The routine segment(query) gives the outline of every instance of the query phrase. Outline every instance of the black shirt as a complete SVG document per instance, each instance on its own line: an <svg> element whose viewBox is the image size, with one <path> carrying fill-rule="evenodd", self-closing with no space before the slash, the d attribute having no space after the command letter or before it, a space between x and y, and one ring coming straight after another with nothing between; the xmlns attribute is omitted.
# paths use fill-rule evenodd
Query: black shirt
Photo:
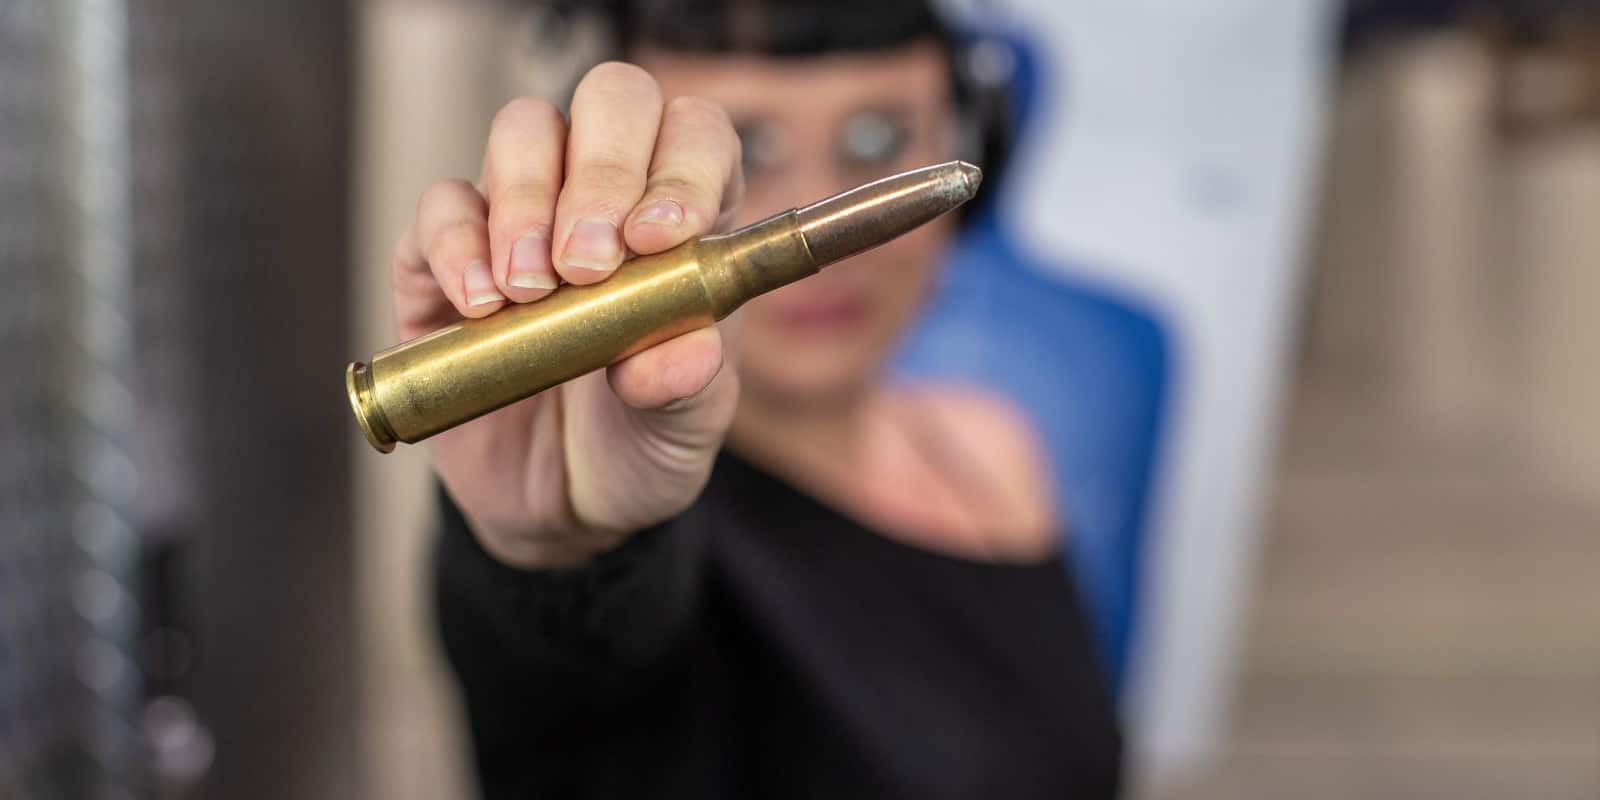
<svg viewBox="0 0 1600 800"><path fill-rule="evenodd" d="M687 513L576 569L525 572L494 560L478 544L446 498L436 572L438 612L445 649L462 683L482 788L487 797L649 797L1098 798L1115 796L1120 774L1120 738L1074 591L1059 559L1028 565L993 564L943 556L884 537L724 451L701 498Z"/></svg>

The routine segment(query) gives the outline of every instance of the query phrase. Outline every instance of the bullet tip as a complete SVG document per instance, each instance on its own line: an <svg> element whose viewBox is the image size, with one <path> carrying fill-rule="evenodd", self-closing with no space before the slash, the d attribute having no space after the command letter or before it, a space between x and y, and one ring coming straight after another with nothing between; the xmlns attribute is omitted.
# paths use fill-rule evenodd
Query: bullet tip
<svg viewBox="0 0 1600 800"><path fill-rule="evenodd" d="M983 176L982 169L975 165L965 161L956 161L957 167L966 185L966 194L969 199L975 195L982 182Z"/></svg>

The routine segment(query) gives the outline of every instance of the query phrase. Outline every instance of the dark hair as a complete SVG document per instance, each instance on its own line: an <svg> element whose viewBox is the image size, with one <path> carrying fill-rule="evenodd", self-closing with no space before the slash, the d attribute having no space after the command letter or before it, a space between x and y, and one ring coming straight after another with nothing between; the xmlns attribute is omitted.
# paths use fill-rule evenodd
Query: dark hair
<svg viewBox="0 0 1600 800"><path fill-rule="evenodd" d="M978 161L987 173L978 197L960 211L964 219L988 203L1003 173L1011 139L1004 90L977 87L963 70L963 41L935 7L935 0L545 0L544 7L563 20L584 14L599 19L609 34L614 55L624 58L641 46L700 53L748 53L779 57L805 57L837 52L885 50L932 38L942 44L947 54L952 98L962 122L963 157Z"/></svg>
<svg viewBox="0 0 1600 800"><path fill-rule="evenodd" d="M588 0L556 0L550 5L562 13L597 13L607 21L619 53L641 45L696 52L745 52L779 56L804 56L839 51L887 49L931 36L949 42L950 32L928 0Z"/></svg>

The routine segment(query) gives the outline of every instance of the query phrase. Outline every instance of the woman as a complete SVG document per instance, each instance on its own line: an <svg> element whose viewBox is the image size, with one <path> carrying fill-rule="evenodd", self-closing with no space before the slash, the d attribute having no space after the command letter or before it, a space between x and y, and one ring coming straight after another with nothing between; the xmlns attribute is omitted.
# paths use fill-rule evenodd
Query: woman
<svg viewBox="0 0 1600 800"><path fill-rule="evenodd" d="M924 296L958 221L943 219L815 277L750 302L733 326L692 333L432 439L430 451L447 496L436 572L443 643L463 686L484 793L497 797L1030 797L1104 797L1116 793L1120 743L1072 588L1059 561L1046 477L1027 425L1002 402L971 390L894 387L884 382L884 364ZM398 335L410 339L461 316L481 317L512 303L536 303L558 285L603 282L630 253L652 253L884 175L957 156L958 124L950 38L926 3L656 1L614 10L619 47L632 62L597 65L577 84L568 119L546 103L518 99L495 116L479 182L443 181L427 189L393 262Z"/></svg>

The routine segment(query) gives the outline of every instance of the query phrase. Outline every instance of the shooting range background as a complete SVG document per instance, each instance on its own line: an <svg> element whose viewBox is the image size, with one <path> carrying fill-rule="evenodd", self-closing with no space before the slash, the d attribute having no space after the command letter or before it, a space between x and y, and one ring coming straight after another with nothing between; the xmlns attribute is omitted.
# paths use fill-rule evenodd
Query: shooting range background
<svg viewBox="0 0 1600 800"><path fill-rule="evenodd" d="M1208 385L1175 389L1178 441L1163 458L1142 576L1148 643L1126 707L1142 727L1140 797L1500 797L1518 789L1587 798L1600 784L1593 713L1600 659L1589 624L1600 604L1587 589L1600 574L1599 430L1581 409L1600 398L1584 355L1600 335L1593 324L1600 246L1582 212L1600 202L1600 141L1592 119L1570 111L1596 47L1583 37L1557 48L1496 42L1482 31L1431 19L1340 53L1335 7L1322 3L1211 3L1180 16L1157 4L1094 8L1017 2L997 21L1055 45L1052 111L1060 142L1032 130L1019 158L1040 157L1011 187L1011 242L1030 263L1061 267L1063 277L1160 310L1176 349L1175 381ZM367 5L368 137L367 197L364 247L379 261L427 179L472 172L488 111L511 92L558 93L560 86L529 72L527 20L495 22L454 9L382 2ZM410 527L426 494L407 488L382 492L384 524L368 536L366 599L384 691L368 742L374 784L398 796L433 796L463 781L456 738L435 736L454 713L434 655L406 615L423 530ZM446 114L466 114L460 132L403 126L435 82ZM422 464L357 458L366 475L421 486ZM1513 137L1501 129L1504 106L1532 105L1536 125ZM487 40L503 42L495 58L465 59ZM384 319L371 308L370 342L385 342Z"/></svg>
<svg viewBox="0 0 1600 800"><path fill-rule="evenodd" d="M1139 742L1138 797L1594 797L1600 790L1600 595L1600 370L1600 225L1600 31L1596 3L1579 0L1409 3L1418 25L1377 24L1389 3L1357 1L1338 54L1325 3L1063 4L1016 0L988 20L1032 42L1048 75L1004 219L1004 244L1033 278L1119 298L1160 331L1167 353L1164 438L1151 459L1148 524L1135 548L1124 699ZM459 711L437 654L425 587L430 491L421 450L372 455L347 417L339 379L344 362L390 342L386 259L423 186L441 176L475 174L490 114L507 96L558 93L563 71L537 69L535 21L491 4L432 0L219 4L180 0L0 0L0 744L0 796L147 796L448 798L471 796Z"/></svg>
<svg viewBox="0 0 1600 800"><path fill-rule="evenodd" d="M356 793L357 719L347 423L336 384L347 341L349 19L342 4L310 0L241 5L177 0L10 0L0 3L0 528L0 797L333 797Z"/></svg>

